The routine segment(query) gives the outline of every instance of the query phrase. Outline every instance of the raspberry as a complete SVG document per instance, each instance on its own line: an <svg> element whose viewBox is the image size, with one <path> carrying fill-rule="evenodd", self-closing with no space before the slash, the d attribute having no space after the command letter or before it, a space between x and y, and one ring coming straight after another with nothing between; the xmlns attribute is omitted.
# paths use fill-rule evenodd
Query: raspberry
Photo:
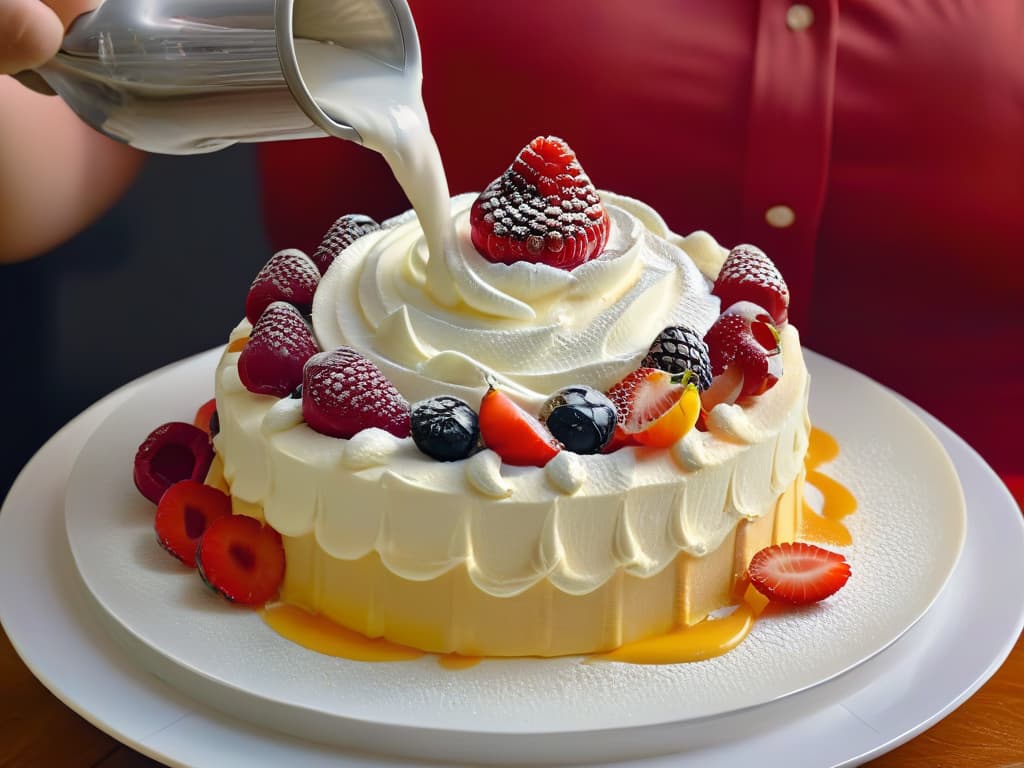
<svg viewBox="0 0 1024 768"><path fill-rule="evenodd" d="M314 295L319 283L320 275L314 263L301 250L289 249L278 252L267 262L254 279L246 299L246 316L250 323L256 324L265 309L274 301L284 301L296 307L301 314L307 314L311 311Z"/></svg>
<svg viewBox="0 0 1024 768"><path fill-rule="evenodd" d="M410 435L410 409L408 403L378 367L351 348L342 346L332 351L318 354L311 357L305 367L302 382L302 410L305 420L310 427L323 434L346 439L365 429L374 427L383 429L400 438Z"/></svg>
<svg viewBox="0 0 1024 768"><path fill-rule="evenodd" d="M362 236L380 229L380 225L370 217L362 214L346 214L335 221L324 237L314 254L312 260L322 276L329 267L341 252Z"/></svg>
<svg viewBox="0 0 1024 768"><path fill-rule="evenodd" d="M157 505L167 488L180 481L188 479L203 481L213 460L213 451L208 434L194 425L182 422L169 422L154 429L139 447L134 460L133 478L136 486L143 496Z"/></svg>
<svg viewBox="0 0 1024 768"><path fill-rule="evenodd" d="M237 365L239 377L246 388L253 393L285 397L301 383L304 363L319 350L311 332L296 308L284 302L273 302L264 312L254 327L248 341L240 354Z"/></svg>
<svg viewBox="0 0 1024 768"><path fill-rule="evenodd" d="M790 299L789 290L781 274L773 262L763 251L752 245L741 245L732 249L725 261L715 282L713 293L720 297L723 308L745 300L766 308L776 326L786 324Z"/></svg>
<svg viewBox="0 0 1024 768"><path fill-rule="evenodd" d="M712 380L711 364L708 355L708 347L694 331L682 326L671 326L664 329L654 341L647 355L641 363L643 367L655 368L671 373L682 373L690 369L695 375L695 382L699 391L705 391L711 386Z"/></svg>
<svg viewBox="0 0 1024 768"><path fill-rule="evenodd" d="M578 162L574 153L563 140L555 137L538 137L520 152L512 166L490 184L473 204L470 217L472 241L480 254L492 262L507 263L522 261L544 263L554 267L570 270L600 255L607 241L610 225L610 219L595 188Z"/></svg>

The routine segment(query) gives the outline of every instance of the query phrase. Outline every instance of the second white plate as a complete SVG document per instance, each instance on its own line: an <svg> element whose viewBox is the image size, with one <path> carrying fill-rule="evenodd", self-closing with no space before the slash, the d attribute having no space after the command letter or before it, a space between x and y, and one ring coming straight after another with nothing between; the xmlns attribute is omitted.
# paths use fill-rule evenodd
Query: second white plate
<svg viewBox="0 0 1024 768"><path fill-rule="evenodd" d="M316 655L280 639L252 612L237 610L215 598L156 545L152 531L152 509L131 484L131 457L148 431L165 420L190 419L196 405L209 397L215 351L176 366L146 382L137 395L105 421L83 449L69 483L66 513L69 540L78 570L109 629L144 666L207 703L257 723L302 736L362 747L386 744L388 751L447 759L556 759L560 753L558 735L575 735L573 757L580 760L581 731L597 753L610 757L654 752L713 736L708 719L728 714L768 728L772 718L762 705L802 691L808 707L814 703L813 689L883 650L924 614L941 590L958 557L964 533L963 501L956 475L942 447L920 420L886 391L864 377L814 354L807 355L814 381L811 412L816 424L838 437L843 454L827 471L853 489L861 509L849 522L856 542L847 553L856 574L842 594L822 605L760 622L746 643L725 657L698 664L652 667L612 664L584 665L579 659L487 661L475 668L454 672L440 668L433 658L390 664L364 664ZM670 744L657 738L636 739L630 732L657 724L697 725L689 734L673 727ZM489 752L477 755L475 737L489 737Z"/></svg>

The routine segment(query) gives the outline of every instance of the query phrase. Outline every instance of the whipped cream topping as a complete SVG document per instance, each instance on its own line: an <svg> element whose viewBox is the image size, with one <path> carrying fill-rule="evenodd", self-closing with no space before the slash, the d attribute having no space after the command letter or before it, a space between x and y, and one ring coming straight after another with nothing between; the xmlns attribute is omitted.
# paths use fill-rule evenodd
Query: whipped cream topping
<svg viewBox="0 0 1024 768"><path fill-rule="evenodd" d="M438 462L420 453L411 441L369 429L350 441L327 437L294 420L294 408L246 391L238 383L237 352L224 353L216 379L221 430L215 441L234 497L262 506L266 520L285 536L311 535L330 556L356 560L376 551L387 568L406 579L429 580L463 564L475 586L493 596L518 594L545 579L568 594L587 594L623 570L641 577L655 575L683 552L700 556L717 549L739 521L767 514L785 490L800 476L810 430L806 407L809 382L796 329L788 325L781 332L784 375L773 389L741 407L722 405L710 413L708 432L693 430L668 450L626 448L607 455L580 456L563 452L543 468L505 466L491 450L459 462ZM458 394L476 408L489 375L533 404L562 385L580 382L606 388L637 363L662 327L680 321L704 332L718 314L718 303L682 246L702 252L711 269L723 249L703 233L683 239L670 233L655 212L635 201L606 194L613 221L611 256L557 276L538 266L516 270L487 263L461 247L465 270L451 269L460 302L452 307L434 302L423 288L424 247L414 220L402 218L392 229L362 239L340 256L323 280L314 305L314 322L321 345L351 344L375 360L411 401L440 393ZM501 297L484 312L465 298L478 278ZM468 198L455 198L453 209L464 240ZM530 308L533 319L518 316L514 301Z"/></svg>
<svg viewBox="0 0 1024 768"><path fill-rule="evenodd" d="M314 329L323 348L352 345L379 365L409 401L446 393L479 402L489 379L534 412L550 394L564 386L581 383L605 390L637 366L657 332L668 325L683 324L703 334L718 316L718 300L710 295L708 282L684 251L661 236L669 231L654 211L638 201L608 193L601 193L612 220L609 243L602 256L571 271L521 261L511 265L491 263L478 254L470 242L468 215L475 195L460 195L451 202L458 247L446 251L447 269L458 302L452 306L436 301L427 284L427 245L415 216L402 217L391 228L360 239L336 261L320 284L313 306Z"/></svg>

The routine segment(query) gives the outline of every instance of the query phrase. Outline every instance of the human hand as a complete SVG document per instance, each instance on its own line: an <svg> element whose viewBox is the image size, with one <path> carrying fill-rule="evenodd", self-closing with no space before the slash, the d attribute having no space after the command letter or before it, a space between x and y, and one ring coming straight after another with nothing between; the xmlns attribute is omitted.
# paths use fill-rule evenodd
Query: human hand
<svg viewBox="0 0 1024 768"><path fill-rule="evenodd" d="M66 27L79 15L99 6L100 0L0 0L0 74L14 74L40 66L56 54L63 38Z"/></svg>

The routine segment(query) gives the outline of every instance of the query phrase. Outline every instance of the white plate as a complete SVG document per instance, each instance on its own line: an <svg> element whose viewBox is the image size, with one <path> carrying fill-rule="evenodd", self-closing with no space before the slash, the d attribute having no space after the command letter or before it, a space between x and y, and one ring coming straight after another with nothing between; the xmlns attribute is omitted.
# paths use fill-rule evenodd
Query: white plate
<svg viewBox="0 0 1024 768"><path fill-rule="evenodd" d="M84 605L63 532L63 492L70 468L91 430L137 387L132 384L89 409L49 441L24 470L6 500L0 518L0 618L14 646L34 673L63 701L98 726L143 753L171 764L231 766L407 766L415 763L371 757L285 737L220 714L193 701L132 664L102 630L89 606ZM646 768L666 766L840 766L855 765L899 745L953 710L995 672L1012 648L1024 622L1024 593L1000 588L1020 581L1020 564L1024 559L1024 526L1015 503L987 465L953 433L925 415L951 455L964 485L969 516L963 555L948 585L930 612L890 648L839 679L816 688L823 698L816 712L784 719L772 729L735 732L729 740L687 753L641 761ZM764 714L786 709L788 700L762 707ZM1001 600L977 600L977 594L1001 592ZM804 750L809 734L814 735L815 750Z"/></svg>
<svg viewBox="0 0 1024 768"><path fill-rule="evenodd" d="M924 614L941 590L959 555L964 527L962 495L953 466L933 434L894 397L865 378L818 357L808 359L814 381L811 409L815 423L838 437L842 456L828 471L852 488L863 511L850 519L856 543L848 553L855 576L837 600L762 620L739 650L708 662L655 667L623 664L582 664L580 658L489 660L469 670L447 671L431 656L412 662L366 664L314 654L275 635L253 611L240 610L214 597L195 575L164 554L154 541L151 504L139 496L130 479L130 460L148 431L165 420L190 419L197 405L209 398L215 358L202 357L150 380L96 430L83 450L69 480L66 513L71 550L83 580L114 635L141 665L207 704L293 735L367 749L386 743L390 752L445 760L562 761L579 749L575 734L586 731L589 756L631 756L709 742L728 732L722 723L678 727L729 713L728 729L767 724L766 717L748 710L811 688L854 667L892 643ZM636 729L674 723L670 733L638 739ZM816 704L814 696L801 697L804 710Z"/></svg>

